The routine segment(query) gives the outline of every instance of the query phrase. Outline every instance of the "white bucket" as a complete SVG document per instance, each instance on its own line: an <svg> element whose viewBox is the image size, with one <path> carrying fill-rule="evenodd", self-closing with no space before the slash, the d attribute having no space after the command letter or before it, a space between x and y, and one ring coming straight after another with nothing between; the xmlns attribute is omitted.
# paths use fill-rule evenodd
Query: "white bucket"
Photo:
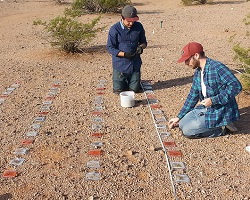
<svg viewBox="0 0 250 200"><path fill-rule="evenodd" d="M135 93L132 91L125 91L120 93L120 98L121 106L124 107L133 107L135 105L135 101L134 99Z"/></svg>

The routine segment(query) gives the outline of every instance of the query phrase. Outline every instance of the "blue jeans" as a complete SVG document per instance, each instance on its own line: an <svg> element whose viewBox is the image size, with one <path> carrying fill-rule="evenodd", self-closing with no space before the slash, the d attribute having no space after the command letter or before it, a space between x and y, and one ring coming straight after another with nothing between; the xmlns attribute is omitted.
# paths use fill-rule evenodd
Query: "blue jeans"
<svg viewBox="0 0 250 200"><path fill-rule="evenodd" d="M225 134L225 129L224 129L221 127L211 128L207 128L205 124L205 114L207 110L202 106L198 106L184 116L180 121L179 124L180 129L181 129L184 136L188 138L193 138L193 139L197 138L212 137L216 137L221 136Z"/></svg>
<svg viewBox="0 0 250 200"><path fill-rule="evenodd" d="M138 92L140 88L141 74L140 72L133 72L132 74L122 73L117 70L113 68L113 90L119 91L123 91L130 90L136 92Z"/></svg>

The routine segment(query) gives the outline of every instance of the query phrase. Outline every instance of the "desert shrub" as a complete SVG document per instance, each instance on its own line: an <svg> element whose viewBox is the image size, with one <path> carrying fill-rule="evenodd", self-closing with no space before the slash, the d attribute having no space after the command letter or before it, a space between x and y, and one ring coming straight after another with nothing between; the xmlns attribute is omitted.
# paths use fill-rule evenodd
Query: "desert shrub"
<svg viewBox="0 0 250 200"><path fill-rule="evenodd" d="M102 9L101 12L119 12L122 6L123 8L124 6L131 3L131 1L129 0L97 0L98 4L100 5Z"/></svg>
<svg viewBox="0 0 250 200"><path fill-rule="evenodd" d="M71 8L67 8L65 11L66 16L67 15L74 16L80 15L84 13L100 13L115 12L119 12L121 8L122 7L132 2L129 1L131 0L75 0L72 5Z"/></svg>
<svg viewBox="0 0 250 200"><path fill-rule="evenodd" d="M84 15L84 1L82 0L77 0L73 2L70 8L66 8L64 12L64 14L72 17L81 16L83 13Z"/></svg>
<svg viewBox="0 0 250 200"><path fill-rule="evenodd" d="M241 44L238 44L234 46L233 49L236 54L235 58L239 60L242 64L243 66L247 67L249 66L250 68L250 48L244 48L239 45ZM247 70L249 74L250 70Z"/></svg>
<svg viewBox="0 0 250 200"><path fill-rule="evenodd" d="M241 43L236 43L238 44L234 45L233 49L235 53L235 59L238 59L242 64L243 71L244 71L240 77L240 80L242 84L244 90L250 92L250 47L243 47L239 44ZM250 25L250 14L248 14L246 18L243 21L247 26ZM246 36L249 37L249 33L247 30Z"/></svg>
<svg viewBox="0 0 250 200"><path fill-rule="evenodd" d="M243 19L243 21L245 24L246 25L250 25L250 15L249 13L246 17L246 18Z"/></svg>
<svg viewBox="0 0 250 200"><path fill-rule="evenodd" d="M209 1L207 0L181 0L184 5L188 5L199 4L205 4ZM211 0L210 1L211 3Z"/></svg>
<svg viewBox="0 0 250 200"><path fill-rule="evenodd" d="M63 2L63 0L55 0L53 1L57 4L62 4Z"/></svg>
<svg viewBox="0 0 250 200"><path fill-rule="evenodd" d="M66 8L64 12L65 16L68 16L73 17L73 18L78 16L78 17L84 14L83 9L73 9L71 6L70 8Z"/></svg>
<svg viewBox="0 0 250 200"><path fill-rule="evenodd" d="M100 28L94 28L96 24L97 24L101 17L100 16L96 18L89 23L85 24L79 22L74 18L69 17L65 16L61 17L60 16L51 20L47 23L48 22L43 22L40 20L34 22L33 24L36 25L43 25L45 30L48 32L49 36L49 41L52 46L54 46L58 47L64 51L69 52L75 53L76 52L81 52L81 47L85 46L91 42L94 37L95 37L97 32Z"/></svg>

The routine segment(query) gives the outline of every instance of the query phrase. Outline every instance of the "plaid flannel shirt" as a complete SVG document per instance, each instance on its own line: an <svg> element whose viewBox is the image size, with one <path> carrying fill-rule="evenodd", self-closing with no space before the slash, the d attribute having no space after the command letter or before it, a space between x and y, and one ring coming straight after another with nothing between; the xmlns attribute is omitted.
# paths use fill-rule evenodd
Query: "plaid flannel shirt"
<svg viewBox="0 0 250 200"><path fill-rule="evenodd" d="M220 62L207 58L206 63L204 70L204 83L206 87L206 98L211 98L212 102L212 106L207 107L207 111L205 114L205 122L207 127L211 128L224 126L231 122L238 120L240 116L237 103L235 97L239 94L242 89L241 83L239 81L227 66ZM196 104L204 99L201 89L201 71L199 67L195 72L193 79L193 83L187 98L178 116L180 119L183 117L196 106Z"/></svg>

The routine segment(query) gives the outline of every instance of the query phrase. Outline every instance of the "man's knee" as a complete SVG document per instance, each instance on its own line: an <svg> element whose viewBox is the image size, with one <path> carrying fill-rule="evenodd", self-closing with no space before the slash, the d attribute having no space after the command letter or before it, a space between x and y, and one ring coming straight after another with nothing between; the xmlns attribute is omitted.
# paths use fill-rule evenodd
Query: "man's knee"
<svg viewBox="0 0 250 200"><path fill-rule="evenodd" d="M201 134L195 133L197 134L192 134L191 132L191 135L189 131L189 133L182 132L183 136L189 139L197 139L205 137Z"/></svg>
<svg viewBox="0 0 250 200"><path fill-rule="evenodd" d="M199 132L199 130L188 130L186 129L182 130L182 133L184 137L191 139L207 138L211 138L225 135L226 134L224 130L221 128L215 128L217 129L213 129L203 132Z"/></svg>
<svg viewBox="0 0 250 200"><path fill-rule="evenodd" d="M199 134L192 133L192 131L188 129L184 128L182 128L181 131L182 131L182 135L187 138L191 139L195 139L199 138L198 135Z"/></svg>
<svg viewBox="0 0 250 200"><path fill-rule="evenodd" d="M198 133L197 132L197 131L192 130L194 129L189 129L188 126L184 126L184 128L183 126L181 130L183 135L183 136L190 139L195 139L202 138L202 136Z"/></svg>
<svg viewBox="0 0 250 200"><path fill-rule="evenodd" d="M140 84L140 80L136 80L138 81L135 81L129 84L129 90L134 91L136 93L138 93L140 90L141 89Z"/></svg>

